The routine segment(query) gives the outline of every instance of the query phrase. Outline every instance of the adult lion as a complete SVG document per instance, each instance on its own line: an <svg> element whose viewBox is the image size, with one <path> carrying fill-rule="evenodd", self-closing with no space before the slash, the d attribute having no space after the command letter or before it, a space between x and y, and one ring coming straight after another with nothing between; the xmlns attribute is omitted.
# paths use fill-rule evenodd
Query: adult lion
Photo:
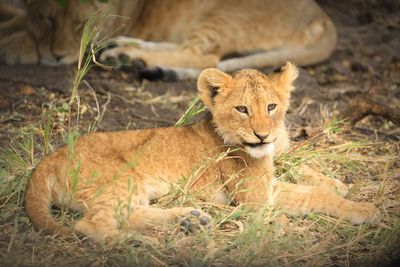
<svg viewBox="0 0 400 267"><path fill-rule="evenodd" d="M110 0L106 3L90 0L86 4L79 0L71 0L63 7L53 0L26 0L26 13L16 12L16 16L10 16L9 8L0 8L0 18L4 19L0 26L0 34L5 34L0 43L3 60L10 64L20 63L67 64L77 61L83 24L92 10L99 9L114 14L130 18L118 35L134 38L141 46L126 45L126 38L116 38L118 47L104 51L102 60L128 60L143 68L159 67L157 72L146 72L151 75L157 74L161 77L167 73L163 70L172 69L176 79L197 76L202 68L216 67L224 71L231 71L245 67L259 67L280 65L289 60L301 65L313 64L328 59L335 47L337 37L335 27L331 20L313 0L228 0L212 1L190 0L138 0L128 1ZM103 28L105 35L112 33L121 25L121 20L111 18ZM13 34L6 30L13 27Z"/></svg>

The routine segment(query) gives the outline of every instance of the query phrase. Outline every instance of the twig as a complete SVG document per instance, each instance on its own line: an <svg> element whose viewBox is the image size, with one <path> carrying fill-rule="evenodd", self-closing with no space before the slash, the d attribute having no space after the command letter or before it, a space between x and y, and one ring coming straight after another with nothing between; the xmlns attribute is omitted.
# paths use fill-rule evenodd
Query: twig
<svg viewBox="0 0 400 267"><path fill-rule="evenodd" d="M385 119L390 121L399 126L400 126L400 114L399 110L396 110L388 106L383 105L373 100L372 101L373 96L365 96L360 94L355 95L350 101L350 104L348 108L341 113L344 118L349 118L350 122L353 126L359 121L365 117L369 115L374 115L383 117Z"/></svg>
<svg viewBox="0 0 400 267"><path fill-rule="evenodd" d="M363 134L367 135L371 135L376 134L385 140L390 141L399 141L400 139L394 134L388 134L381 131L376 131L365 128L359 127L354 127L353 129Z"/></svg>
<svg viewBox="0 0 400 267"><path fill-rule="evenodd" d="M107 98L106 102L102 105L102 112L98 121L100 122L102 119L107 109L108 104L110 103L111 97L111 93L109 92L107 92Z"/></svg>
<svg viewBox="0 0 400 267"><path fill-rule="evenodd" d="M95 92L92 86L85 80L83 80L84 84L90 89L94 98L96 104L97 112L98 113L95 119L96 123L100 117L100 109L97 97Z"/></svg>

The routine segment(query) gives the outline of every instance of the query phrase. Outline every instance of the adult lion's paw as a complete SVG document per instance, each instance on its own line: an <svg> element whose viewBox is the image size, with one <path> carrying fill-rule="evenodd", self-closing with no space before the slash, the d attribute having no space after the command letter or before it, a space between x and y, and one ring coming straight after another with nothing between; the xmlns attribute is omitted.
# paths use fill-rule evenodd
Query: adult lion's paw
<svg viewBox="0 0 400 267"><path fill-rule="evenodd" d="M0 42L0 61L4 62L9 65L20 64L33 64L38 63L39 59L35 44L27 32L21 31L12 34L3 38Z"/></svg>
<svg viewBox="0 0 400 267"><path fill-rule="evenodd" d="M106 49L101 53L100 57L100 61L110 65L114 65L120 67L140 70L146 67L147 65L145 58L141 50L135 47L129 46L118 46L112 48Z"/></svg>

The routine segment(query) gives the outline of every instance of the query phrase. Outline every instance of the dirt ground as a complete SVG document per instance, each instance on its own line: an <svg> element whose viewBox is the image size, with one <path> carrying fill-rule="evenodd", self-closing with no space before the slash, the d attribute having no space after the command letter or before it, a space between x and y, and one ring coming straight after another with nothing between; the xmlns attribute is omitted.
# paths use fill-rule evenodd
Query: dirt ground
<svg viewBox="0 0 400 267"><path fill-rule="evenodd" d="M329 60L318 65L303 68L297 83L297 89L293 95L291 108L289 112L289 124L294 127L317 126L320 122L320 114L317 110L323 107L330 114L345 106L353 92L367 92L371 85L377 86L373 97L394 108L399 108L400 89L399 84L400 78L399 65L400 31L399 4L395 1L356 1L331 3L327 1L321 1L321 5L333 19L337 27L339 38L337 50ZM94 90L100 107L107 103L103 119L98 126L98 130L116 130L171 125L177 120L187 106L188 101L196 95L196 81L174 82L141 82L136 79L135 73L124 71L107 71L96 68L89 73L86 79ZM4 146L9 138L21 128L40 121L45 110L50 107L61 107L70 95L69 89L75 66L65 67L33 66L12 66L0 65L0 111L1 131L0 144ZM90 122L97 112L92 90L83 85L80 93L81 103L87 106L87 113L83 115L82 123ZM383 131L382 126L388 124L381 118L370 118L373 127L359 125L369 137L376 130L391 139L397 140L398 132L395 127L390 131Z"/></svg>
<svg viewBox="0 0 400 267"><path fill-rule="evenodd" d="M335 22L339 37L337 49L329 60L318 65L301 68L300 76L296 84L296 90L293 94L287 121L294 141L303 140L316 128L335 116L340 116L350 101L360 94L366 96L370 95L377 102L390 107L400 112L400 1L359 1L318 1ZM109 71L93 68L85 79L91 87L83 85L79 92L82 116L79 123L81 129L86 129L99 114L103 116L97 126L98 131L120 130L173 125L183 113L189 102L196 94L196 81L172 82L159 82L139 81L134 73L127 71ZM32 125L44 124L46 117L46 112L51 109L56 122L54 130L62 133L66 131L64 122L66 114L63 109L70 95L69 89L73 74L74 66L59 67L37 66L10 66L0 65L0 147L4 149L15 136ZM355 136L360 139L378 142L382 147L389 146L394 155L400 155L400 127L379 116L368 116L357 123L347 134ZM11 238L4 231L0 238L0 247L7 247ZM393 173L398 184L400 179L400 159ZM384 264L388 264L400 254L393 252L391 258ZM398 208L395 215L399 216Z"/></svg>

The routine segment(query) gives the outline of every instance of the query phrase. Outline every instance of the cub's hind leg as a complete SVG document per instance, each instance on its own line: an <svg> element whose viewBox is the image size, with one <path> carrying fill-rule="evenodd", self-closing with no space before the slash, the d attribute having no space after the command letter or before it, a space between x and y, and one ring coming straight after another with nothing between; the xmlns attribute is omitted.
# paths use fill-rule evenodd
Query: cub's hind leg
<svg viewBox="0 0 400 267"><path fill-rule="evenodd" d="M121 212L115 207L106 207L102 206L100 209L87 212L83 218L75 224L75 231L97 241L98 242L106 243L114 241L123 240L131 233L135 232L140 233L147 233L158 226L163 226L170 224L177 223L182 230L186 232L195 232L208 227L211 225L211 217L202 211L191 207L179 207L168 209L164 209L145 206L135 206L129 211Z"/></svg>

